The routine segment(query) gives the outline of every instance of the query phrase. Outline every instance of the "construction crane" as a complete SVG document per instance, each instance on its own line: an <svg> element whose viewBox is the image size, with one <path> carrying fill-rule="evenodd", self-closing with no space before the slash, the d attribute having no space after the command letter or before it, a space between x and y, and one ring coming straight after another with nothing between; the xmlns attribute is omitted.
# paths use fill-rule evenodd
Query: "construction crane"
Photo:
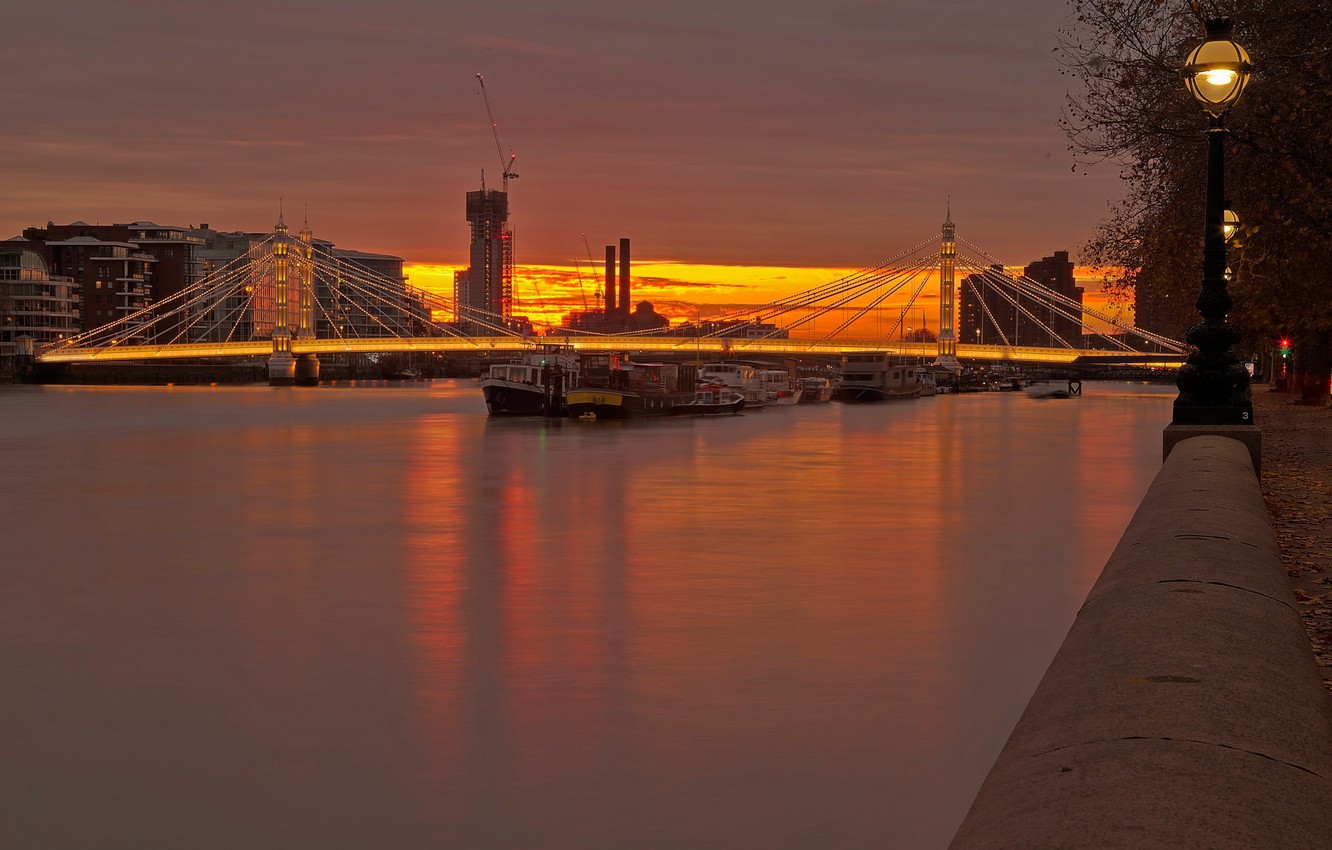
<svg viewBox="0 0 1332 850"><path fill-rule="evenodd" d="M579 258L575 256L574 259L576 271L579 283L580 292L584 313L588 310L585 288Z"/></svg>
<svg viewBox="0 0 1332 850"><path fill-rule="evenodd" d="M590 269L595 269L596 265L593 259L591 250L585 232L582 237L587 254ZM599 277L593 279L597 281L594 293L594 297L600 306L603 297L603 293Z"/></svg>
<svg viewBox="0 0 1332 850"><path fill-rule="evenodd" d="M512 170L513 164L516 159L516 154L510 149L509 156L506 162L495 118L485 87L483 75L477 72L476 77L480 84L480 89L486 109L502 168L502 180L503 190L507 192L508 182L511 178L516 179L520 176Z"/></svg>

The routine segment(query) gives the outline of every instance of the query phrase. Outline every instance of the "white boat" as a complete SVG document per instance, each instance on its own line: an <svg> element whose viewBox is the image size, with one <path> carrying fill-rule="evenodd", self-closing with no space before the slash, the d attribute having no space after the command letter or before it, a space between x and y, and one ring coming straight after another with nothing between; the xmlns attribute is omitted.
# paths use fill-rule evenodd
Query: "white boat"
<svg viewBox="0 0 1332 850"><path fill-rule="evenodd" d="M804 387L791 377L790 373L785 370L774 370L759 370L759 374L764 390L765 398L768 404L779 406L786 406L798 404Z"/></svg>
<svg viewBox="0 0 1332 850"><path fill-rule="evenodd" d="M704 364L698 370L697 380L700 387L719 383L743 395L746 409L763 408L767 403L767 397L763 382L756 368L745 364L724 362Z"/></svg>
<svg viewBox="0 0 1332 850"><path fill-rule="evenodd" d="M527 355L522 362L514 363L492 364L480 382L489 415L542 415L557 416L564 415L566 394L578 377L578 358L570 350L548 349Z"/></svg>
<svg viewBox="0 0 1332 850"><path fill-rule="evenodd" d="M715 415L738 414L745 406L744 395L719 384L715 385L697 387L693 399L687 402L674 405L670 410L671 415Z"/></svg>
<svg viewBox="0 0 1332 850"><path fill-rule="evenodd" d="M894 355L878 354L857 354L843 357L841 381L835 396L839 401L862 402L917 398L921 389L917 366L913 364L902 364Z"/></svg>
<svg viewBox="0 0 1332 850"><path fill-rule="evenodd" d="M951 382L956 378L953 374L944 368L935 366L923 366L918 368L917 375L921 385L921 396L928 396L951 393L952 389Z"/></svg>
<svg viewBox="0 0 1332 850"><path fill-rule="evenodd" d="M1069 398L1080 395L1081 383L1075 379L1053 379L1034 382L1023 389L1023 393L1034 398Z"/></svg>

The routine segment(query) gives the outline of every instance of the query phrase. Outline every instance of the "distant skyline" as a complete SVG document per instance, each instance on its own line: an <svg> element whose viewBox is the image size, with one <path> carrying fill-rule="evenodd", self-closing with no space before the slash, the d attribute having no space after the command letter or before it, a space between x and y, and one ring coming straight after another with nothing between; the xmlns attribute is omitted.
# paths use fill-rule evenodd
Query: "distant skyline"
<svg viewBox="0 0 1332 850"><path fill-rule="evenodd" d="M676 2L627 4L596 0L574 4L447 2L416 0L188 4L151 0L100 3L51 0L6 11L11 43L1 56L9 118L0 129L0 170L7 184L0 239L45 222L153 220L165 224L253 230L271 227L283 197L289 222L308 214L315 235L349 247L399 255L416 264L465 265L468 236L462 197L481 182L499 188L500 163L475 74L484 74L505 150L517 152L510 213L519 264L569 266L624 235L633 238L636 259L705 265L861 269L936 233L950 198L960 235L1008 263L1022 265L1061 249L1075 254L1120 190L1114 167L1076 175L1057 124L1066 85L1052 51L1068 10L1064 0L1010 2Z"/></svg>

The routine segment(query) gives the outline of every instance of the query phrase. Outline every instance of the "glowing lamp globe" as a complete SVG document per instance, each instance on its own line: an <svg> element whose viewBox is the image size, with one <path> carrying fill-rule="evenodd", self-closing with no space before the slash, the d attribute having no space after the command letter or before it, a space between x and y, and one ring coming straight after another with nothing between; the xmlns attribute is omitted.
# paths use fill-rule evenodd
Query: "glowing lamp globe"
<svg viewBox="0 0 1332 850"><path fill-rule="evenodd" d="M1228 20L1207 21L1207 37L1189 56L1184 67L1187 87L1208 113L1219 117L1237 101L1247 84L1252 72L1249 54L1229 37L1231 26Z"/></svg>
<svg viewBox="0 0 1332 850"><path fill-rule="evenodd" d="M1237 213L1229 209L1224 210L1223 233L1226 242L1230 242L1239 230L1242 223Z"/></svg>

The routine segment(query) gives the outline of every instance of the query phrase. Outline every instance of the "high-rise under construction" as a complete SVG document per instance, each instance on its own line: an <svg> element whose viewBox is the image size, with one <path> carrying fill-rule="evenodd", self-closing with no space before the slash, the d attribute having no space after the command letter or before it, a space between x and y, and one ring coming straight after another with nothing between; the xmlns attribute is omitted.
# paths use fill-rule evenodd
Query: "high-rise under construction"
<svg viewBox="0 0 1332 850"><path fill-rule="evenodd" d="M506 191L484 189L484 181L480 190L466 193L466 215L471 228L470 263L468 270L455 274L455 302L457 306L457 321L461 323L483 323L492 325L505 323L512 315L513 238L508 226L508 197Z"/></svg>

